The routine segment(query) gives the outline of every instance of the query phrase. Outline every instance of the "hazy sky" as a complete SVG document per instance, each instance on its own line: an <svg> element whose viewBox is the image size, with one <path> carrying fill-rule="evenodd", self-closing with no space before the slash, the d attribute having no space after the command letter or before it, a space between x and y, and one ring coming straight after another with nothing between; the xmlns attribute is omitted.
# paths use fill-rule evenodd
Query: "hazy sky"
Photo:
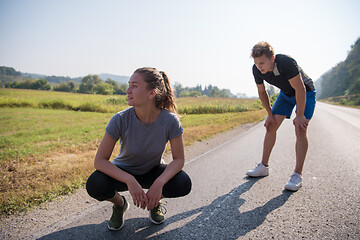
<svg viewBox="0 0 360 240"><path fill-rule="evenodd" d="M185 86L206 85L210 84L229 89L234 93L245 93L250 97L258 94L251 70L254 61L250 58L250 51L254 44L260 41L267 41L274 46L276 52L291 55L311 78L316 80L324 73L345 59L350 48L360 36L360 0L354 0L261 0L257 1L227 0L131 0L125 1L119 0L0 0L0 66L14 67L16 71L73 77L104 73L130 76L136 68L147 66L151 66L167 72L172 82L178 82Z"/></svg>

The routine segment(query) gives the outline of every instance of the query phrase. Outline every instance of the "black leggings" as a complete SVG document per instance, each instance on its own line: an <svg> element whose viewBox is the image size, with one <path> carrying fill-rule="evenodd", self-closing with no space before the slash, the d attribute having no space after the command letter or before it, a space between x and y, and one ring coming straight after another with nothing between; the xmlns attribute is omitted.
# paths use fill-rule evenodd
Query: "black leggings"
<svg viewBox="0 0 360 240"><path fill-rule="evenodd" d="M114 197L116 192L120 192L127 191L128 189L126 184L115 179L97 170L91 174L87 181L86 185L86 189L89 195L97 200L102 201L110 199ZM184 196L190 193L191 189L191 178L182 170L178 173L164 185L162 195L167 198L174 198ZM143 175L133 175L141 186L146 189L149 189L155 180L162 174L165 169L167 165L162 164L154 168L147 173Z"/></svg>

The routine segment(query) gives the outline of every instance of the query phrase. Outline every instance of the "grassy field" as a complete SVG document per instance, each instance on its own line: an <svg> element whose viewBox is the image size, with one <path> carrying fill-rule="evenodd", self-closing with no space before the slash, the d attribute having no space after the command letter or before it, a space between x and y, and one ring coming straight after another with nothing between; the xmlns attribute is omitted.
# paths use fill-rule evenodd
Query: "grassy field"
<svg viewBox="0 0 360 240"><path fill-rule="evenodd" d="M59 109L79 111L85 111L107 113L113 113L124 109L128 107L127 104L126 96L119 96L80 94L60 92L14 89L0 89L0 107L24 107L50 109ZM178 112L181 114L193 114L216 113L241 112L252 110L257 110L262 109L260 101L251 99L228 99L220 98L198 97L177 98Z"/></svg>
<svg viewBox="0 0 360 240"><path fill-rule="evenodd" d="M248 99L223 98L196 97L186 97L177 99L178 110L180 114L193 114L216 113L220 113L241 112L251 111L263 109L260 100Z"/></svg>
<svg viewBox="0 0 360 240"><path fill-rule="evenodd" d="M81 94L61 92L32 90L12 89L0 89L0 107L28 107L32 108L55 109L59 109L79 111L100 112L104 113L111 112L116 112L127 107L127 101L125 96L91 95L93 94Z"/></svg>
<svg viewBox="0 0 360 240"><path fill-rule="evenodd" d="M89 175L93 170L93 160L97 147L103 136L107 124L114 113L128 107L123 101L124 97L118 97L25 90L18 90L0 89L0 211L0 215L11 214L26 209L32 206L49 200L59 195L71 192L83 185ZM266 112L260 108L257 100L224 99L208 98L178 98L177 102L179 109L189 109L185 116L181 121L185 131L183 137L186 146L210 137L215 134L245 123L261 121L264 117ZM66 108L49 105L45 108L43 102L61 102L70 107ZM80 110L75 107L86 105L97 106L101 111L95 109ZM206 113L214 110L225 113L217 114ZM202 114L197 113L199 106L203 107ZM119 146L116 146L113 158L119 150ZM238 109L237 113L234 109Z"/></svg>
<svg viewBox="0 0 360 240"><path fill-rule="evenodd" d="M356 108L360 108L360 96L359 94L357 95L349 95L343 96L331 97L326 99L322 99L321 101L333 104L338 105L346 106Z"/></svg>

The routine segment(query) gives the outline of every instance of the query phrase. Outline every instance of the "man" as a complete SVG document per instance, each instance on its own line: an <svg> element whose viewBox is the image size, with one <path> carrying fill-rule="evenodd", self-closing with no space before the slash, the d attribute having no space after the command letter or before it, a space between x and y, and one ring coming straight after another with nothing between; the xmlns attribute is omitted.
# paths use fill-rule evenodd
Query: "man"
<svg viewBox="0 0 360 240"><path fill-rule="evenodd" d="M302 171L308 147L307 128L314 111L316 102L315 97L316 93L313 82L303 71L297 64L295 60L288 56L280 54L275 55L272 46L266 42L258 42L252 49L252 56L254 60L253 73L258 90L259 97L268 114L264 125L266 128L266 134L264 139L262 161L253 169L248 171L246 174L252 177L261 177L269 175L268 165L271 152L276 140L276 132L285 118L289 118L296 104L296 116L293 121L295 127L296 137L296 163L294 172L285 186L285 190L296 191L302 186ZM269 83L277 87L281 90L274 104L271 109L269 98L264 85L264 80Z"/></svg>

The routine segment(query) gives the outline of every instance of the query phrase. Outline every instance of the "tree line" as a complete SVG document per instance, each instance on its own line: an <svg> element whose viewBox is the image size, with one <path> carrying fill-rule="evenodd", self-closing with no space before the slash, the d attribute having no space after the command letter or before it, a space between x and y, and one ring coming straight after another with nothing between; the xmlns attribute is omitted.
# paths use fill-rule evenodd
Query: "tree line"
<svg viewBox="0 0 360 240"><path fill-rule="evenodd" d="M65 92L84 93L91 94L114 95L112 94L124 95L126 94L127 84L121 84L109 78L104 82L98 75L93 75L89 74L81 79L81 83L79 84L73 81L63 82L54 85L50 85L47 79L43 78L37 79L26 79L22 81L10 82L5 83L5 88L31 89L38 90L49 90Z"/></svg>
<svg viewBox="0 0 360 240"><path fill-rule="evenodd" d="M47 77L36 79L24 79L21 81L14 81L8 80L2 85L6 88L31 89L38 90L49 90L65 92L110 95L126 95L127 84L123 83L119 83L109 78L104 81L97 75L93 75L89 74L81 79L80 83L73 80L60 82L55 84L50 79L50 83ZM244 97L242 96L233 95L229 89L219 89L217 86L209 85L203 88L200 84L195 87L184 87L179 83L175 83L173 87L175 90L176 97L196 97L200 96L219 97L227 98ZM4 67L0 67L0 78L6 79L3 77L14 78L15 76L20 77L21 73L16 71L12 68ZM56 76L52 76L58 81L59 80Z"/></svg>
<svg viewBox="0 0 360 240"><path fill-rule="evenodd" d="M190 97L188 96L195 97L203 96L214 97L233 98L237 97L236 95L232 94L230 90L228 89L219 89L218 87L210 85L206 86L203 89L201 85L197 85L196 87L184 87L179 83L175 83L174 86L176 97Z"/></svg>
<svg viewBox="0 0 360 240"><path fill-rule="evenodd" d="M30 89L39 90L49 90L65 92L84 93L91 94L114 95L126 95L127 84L121 84L109 78L105 82L97 75L87 75L81 79L81 83L79 84L73 81L63 82L56 84L52 86L45 78L36 79L26 79L22 81L12 82L5 83L5 88ZM233 94L227 89L219 89L218 87L210 85L204 87L203 89L201 85L197 85L196 87L184 87L179 83L175 83L174 87L175 91L176 97L191 97L205 96L214 97L233 98L237 96Z"/></svg>
<svg viewBox="0 0 360 240"><path fill-rule="evenodd" d="M336 66L324 74L315 82L317 91L318 98L321 99L332 97L340 96L355 95L360 94L360 37L351 48L350 52L349 52L345 61L341 62Z"/></svg>
<svg viewBox="0 0 360 240"><path fill-rule="evenodd" d="M13 68L6 67L4 66L0 66L0 75L16 76L21 76L21 72L17 71Z"/></svg>

